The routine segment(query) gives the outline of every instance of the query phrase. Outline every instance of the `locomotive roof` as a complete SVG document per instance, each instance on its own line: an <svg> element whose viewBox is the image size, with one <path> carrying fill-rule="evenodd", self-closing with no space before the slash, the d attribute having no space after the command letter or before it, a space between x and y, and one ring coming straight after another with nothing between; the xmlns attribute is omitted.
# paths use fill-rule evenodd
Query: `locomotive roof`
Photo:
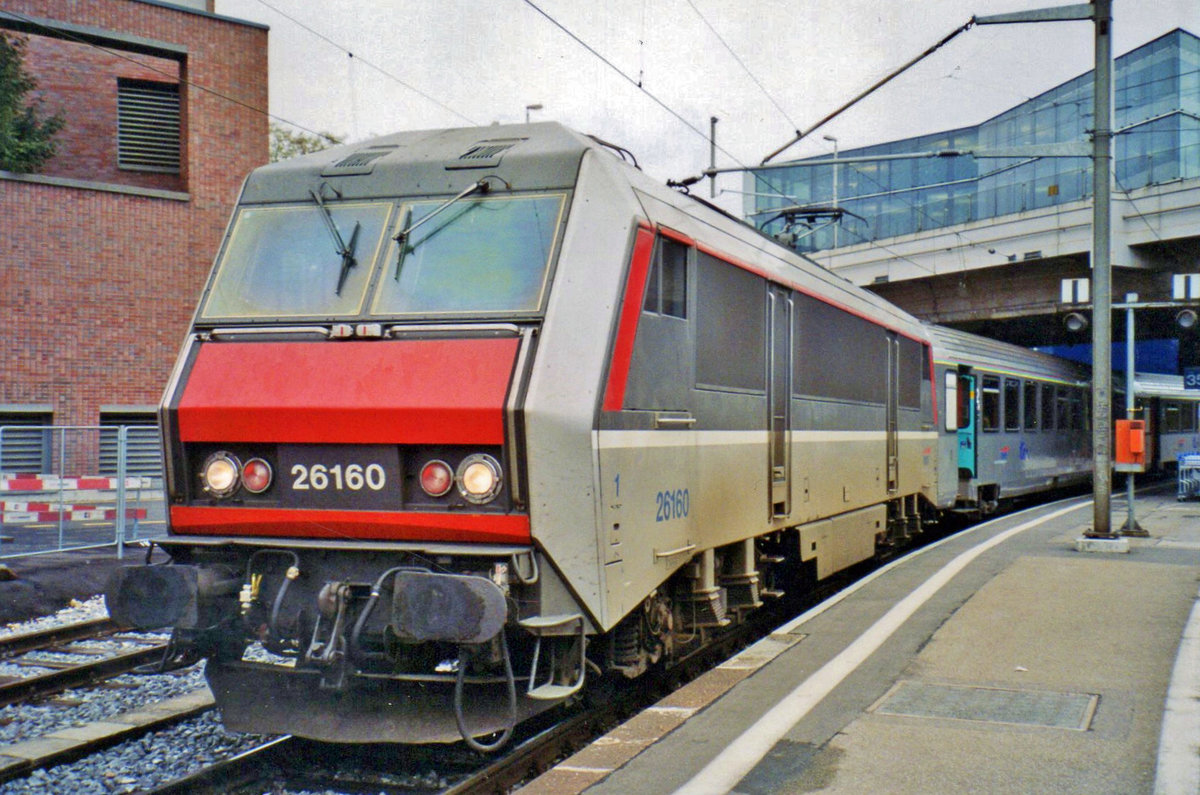
<svg viewBox="0 0 1200 795"><path fill-rule="evenodd" d="M485 176L494 175L509 183L514 191L570 189L575 185L583 153L598 145L554 121L530 124L401 132L282 161L258 168L248 177L240 202L252 204L311 200L310 190L323 183L346 199L441 195L457 193Z"/></svg>
<svg viewBox="0 0 1200 795"><path fill-rule="evenodd" d="M966 364L1002 372L1012 372L1081 381L1086 381L1089 375L1087 368L1080 364L1047 354L942 326L927 324L927 328L933 341L935 360Z"/></svg>

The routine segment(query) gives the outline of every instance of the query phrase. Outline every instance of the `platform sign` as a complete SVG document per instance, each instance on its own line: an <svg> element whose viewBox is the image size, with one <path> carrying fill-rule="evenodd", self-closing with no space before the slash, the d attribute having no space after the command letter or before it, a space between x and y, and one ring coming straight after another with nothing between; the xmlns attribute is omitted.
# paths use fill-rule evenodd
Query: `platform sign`
<svg viewBox="0 0 1200 795"><path fill-rule="evenodd" d="M1183 367L1184 389L1200 390L1200 367Z"/></svg>

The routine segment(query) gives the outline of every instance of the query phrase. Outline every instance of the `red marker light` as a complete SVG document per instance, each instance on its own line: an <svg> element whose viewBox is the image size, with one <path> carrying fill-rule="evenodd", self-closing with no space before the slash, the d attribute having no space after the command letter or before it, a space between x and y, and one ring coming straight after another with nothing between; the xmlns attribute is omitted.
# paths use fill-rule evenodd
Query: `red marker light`
<svg viewBox="0 0 1200 795"><path fill-rule="evenodd" d="M454 482L453 472L445 462L438 460L434 460L425 464L420 473L420 485L424 492L433 497L441 497L448 493L452 487Z"/></svg>
<svg viewBox="0 0 1200 795"><path fill-rule="evenodd" d="M263 493L272 483L272 469L266 461L260 458L255 458L246 462L242 471L242 485L248 491L255 494Z"/></svg>

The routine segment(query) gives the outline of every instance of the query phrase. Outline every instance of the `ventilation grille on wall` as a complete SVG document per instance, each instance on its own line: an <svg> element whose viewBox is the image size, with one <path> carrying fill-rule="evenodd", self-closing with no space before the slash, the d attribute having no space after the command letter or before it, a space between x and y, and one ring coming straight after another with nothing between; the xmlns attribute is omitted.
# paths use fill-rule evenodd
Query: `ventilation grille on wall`
<svg viewBox="0 0 1200 795"><path fill-rule="evenodd" d="M118 164L122 169L168 173L180 173L180 98L178 85L171 84L118 79Z"/></svg>

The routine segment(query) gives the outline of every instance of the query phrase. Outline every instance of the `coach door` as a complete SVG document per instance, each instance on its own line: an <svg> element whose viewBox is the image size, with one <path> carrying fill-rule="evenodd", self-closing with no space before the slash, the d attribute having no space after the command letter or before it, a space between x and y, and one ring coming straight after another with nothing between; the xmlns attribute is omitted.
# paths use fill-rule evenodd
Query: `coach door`
<svg viewBox="0 0 1200 795"><path fill-rule="evenodd" d="M958 418L957 429L958 441L958 466L960 479L970 479L976 477L976 413L975 409L976 379L974 375L962 373L958 375L957 407L947 406L947 411L956 410Z"/></svg>
<svg viewBox="0 0 1200 795"><path fill-rule="evenodd" d="M770 284L768 296L769 330L768 384L769 436L768 444L771 484L770 495L772 516L784 516L790 512L790 400L792 373L791 319L793 302L789 290Z"/></svg>
<svg viewBox="0 0 1200 795"><path fill-rule="evenodd" d="M899 340L897 334L889 332L887 337L888 357L887 393L886 398L886 458L887 490L890 495L898 490L899 460L898 440L899 410Z"/></svg>

